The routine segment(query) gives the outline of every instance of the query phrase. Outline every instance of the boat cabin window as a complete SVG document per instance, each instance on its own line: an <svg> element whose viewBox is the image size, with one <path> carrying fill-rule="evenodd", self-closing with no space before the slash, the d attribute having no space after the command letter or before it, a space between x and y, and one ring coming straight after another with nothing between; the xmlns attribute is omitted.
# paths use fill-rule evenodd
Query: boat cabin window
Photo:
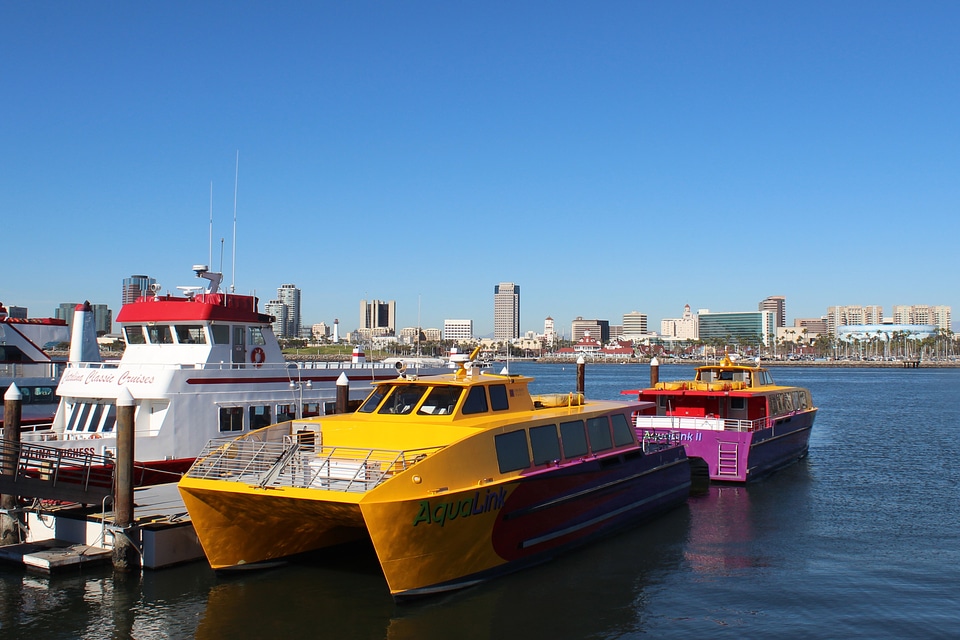
<svg viewBox="0 0 960 640"><path fill-rule="evenodd" d="M22 397L21 401L22 405L35 404L51 404L58 403L59 400L55 393L55 387L43 386L18 386ZM0 387L0 397L4 396L9 388L9 386Z"/></svg>
<svg viewBox="0 0 960 640"><path fill-rule="evenodd" d="M509 409L508 395L505 384L498 384L489 386L490 404L492 411L500 411Z"/></svg>
<svg viewBox="0 0 960 640"><path fill-rule="evenodd" d="M220 432L234 432L243 430L243 407L221 407L219 411L219 428Z"/></svg>
<svg viewBox="0 0 960 640"><path fill-rule="evenodd" d="M589 435L590 446L593 452L605 451L613 447L608 417L604 416L598 417L587 419L587 428Z"/></svg>
<svg viewBox="0 0 960 640"><path fill-rule="evenodd" d="M452 414L462 392L460 387L449 385L432 387L429 394L418 411L418 415L443 415Z"/></svg>
<svg viewBox="0 0 960 640"><path fill-rule="evenodd" d="M485 413L488 409L485 386L475 386L470 389L461 411L464 415L471 414Z"/></svg>
<svg viewBox="0 0 960 640"><path fill-rule="evenodd" d="M150 344L173 344L173 337L169 326L165 325L153 325L151 326L147 326L147 333Z"/></svg>
<svg viewBox="0 0 960 640"><path fill-rule="evenodd" d="M611 414L611 419L613 431L613 437L614 445L618 447L630 445L634 444L634 433L631 427L630 422L624 414Z"/></svg>
<svg viewBox="0 0 960 640"><path fill-rule="evenodd" d="M405 415L410 413L419 402L426 392L428 387L421 385L395 385L391 394L383 404L378 413L383 414L390 414Z"/></svg>
<svg viewBox="0 0 960 640"><path fill-rule="evenodd" d="M746 399L741 397L730 397L730 406L731 410L742 410L746 408Z"/></svg>
<svg viewBox="0 0 960 640"><path fill-rule="evenodd" d="M214 344L230 344L230 327L227 325L219 325L215 324L211 326L211 331Z"/></svg>
<svg viewBox="0 0 960 640"><path fill-rule="evenodd" d="M541 465L561 460L560 444L555 424L550 424L537 427L532 427L529 431L533 454L533 465Z"/></svg>
<svg viewBox="0 0 960 640"><path fill-rule="evenodd" d="M251 430L258 429L272 424L271 417L271 408L268 406L259 405L257 406L250 406L249 410L250 416L250 426Z"/></svg>
<svg viewBox="0 0 960 640"><path fill-rule="evenodd" d="M293 420L297 418L296 413L296 404L282 404L276 406L277 423Z"/></svg>
<svg viewBox="0 0 960 640"><path fill-rule="evenodd" d="M65 428L67 432L113 432L116 421L116 408L114 404L87 403L79 403L74 406L68 418Z"/></svg>
<svg viewBox="0 0 960 640"><path fill-rule="evenodd" d="M530 464L529 453L527 447L526 431L522 429L517 431L502 434L495 436L495 444L500 474L527 468Z"/></svg>
<svg viewBox="0 0 960 640"><path fill-rule="evenodd" d="M250 327L250 337L249 344L256 346L262 346L266 344L265 340L262 333L262 329L259 327Z"/></svg>
<svg viewBox="0 0 960 640"><path fill-rule="evenodd" d="M206 335L202 325L176 325L175 329L177 336L177 341L181 344L207 344Z"/></svg>
<svg viewBox="0 0 960 640"><path fill-rule="evenodd" d="M563 448L564 458L568 459L581 456L587 455L588 449L583 421L577 420L578 421L565 422L560 424L561 437Z"/></svg>
<svg viewBox="0 0 960 640"><path fill-rule="evenodd" d="M358 410L359 413L371 413L375 411L377 407L383 399L390 391L394 387L391 385L377 385L362 404Z"/></svg>
<svg viewBox="0 0 960 640"><path fill-rule="evenodd" d="M124 333L126 342L128 345L139 344L146 344L146 339L141 325L124 326Z"/></svg>
<svg viewBox="0 0 960 640"><path fill-rule="evenodd" d="M731 371L720 371L717 377L718 380L725 381L732 381L734 378L734 373Z"/></svg>
<svg viewBox="0 0 960 640"><path fill-rule="evenodd" d="M319 403L304 403L302 408L302 412L301 417L305 418L308 417L313 417L321 415L321 409Z"/></svg>

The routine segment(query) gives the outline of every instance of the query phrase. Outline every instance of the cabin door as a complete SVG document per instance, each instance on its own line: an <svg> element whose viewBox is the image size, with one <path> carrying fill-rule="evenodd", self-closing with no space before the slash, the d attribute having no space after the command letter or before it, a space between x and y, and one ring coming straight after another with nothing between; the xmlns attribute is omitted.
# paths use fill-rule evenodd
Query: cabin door
<svg viewBox="0 0 960 640"><path fill-rule="evenodd" d="M245 336L246 334L245 327L241 326L235 326L232 328L233 332L233 339L232 362L235 364L246 364L246 343Z"/></svg>

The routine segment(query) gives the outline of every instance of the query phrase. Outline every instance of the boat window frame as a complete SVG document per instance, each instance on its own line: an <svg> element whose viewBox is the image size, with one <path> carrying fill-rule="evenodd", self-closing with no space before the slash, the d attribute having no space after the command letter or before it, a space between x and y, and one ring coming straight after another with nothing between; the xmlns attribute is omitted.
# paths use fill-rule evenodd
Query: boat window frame
<svg viewBox="0 0 960 640"><path fill-rule="evenodd" d="M147 344L147 340L143 325L128 325L123 327L124 338L127 345L140 345ZM132 336L139 336L139 339L131 339ZM135 332L131 330L136 330Z"/></svg>
<svg viewBox="0 0 960 640"><path fill-rule="evenodd" d="M610 419L613 438L614 447L621 447L636 445L636 436L635 432L631 426L631 422L624 413L615 413L610 415Z"/></svg>
<svg viewBox="0 0 960 640"><path fill-rule="evenodd" d="M211 336L215 345L230 345L231 329L230 325L218 324L212 324L210 327Z"/></svg>
<svg viewBox="0 0 960 640"><path fill-rule="evenodd" d="M492 384L487 387L488 390L490 410L494 412L500 411L509 410L509 395L507 389L506 384Z"/></svg>
<svg viewBox="0 0 960 640"><path fill-rule="evenodd" d="M188 324L181 325L174 325L174 330L178 344L198 344L207 345L207 340L206 332L203 325L199 324Z"/></svg>
<svg viewBox="0 0 960 640"><path fill-rule="evenodd" d="M590 417L586 419L587 432L590 449L592 453L607 451L613 449L613 441L610 426L610 421L608 415L603 415Z"/></svg>
<svg viewBox="0 0 960 640"><path fill-rule="evenodd" d="M529 431L529 437L531 448L533 466L539 466L559 463L562 458L561 445L556 423L549 423L544 425L530 426Z"/></svg>
<svg viewBox="0 0 960 640"><path fill-rule="evenodd" d="M396 385L391 385L384 384L375 386L370 393L357 410L358 413L374 413L383 401L392 391Z"/></svg>
<svg viewBox="0 0 960 640"><path fill-rule="evenodd" d="M148 343L154 345L175 344L170 325L164 324L151 324L146 326L146 332Z"/></svg>
<svg viewBox="0 0 960 640"><path fill-rule="evenodd" d="M273 424L272 418L271 405L249 405L248 409L250 420L249 422L251 430L259 429Z"/></svg>
<svg viewBox="0 0 960 640"><path fill-rule="evenodd" d="M456 385L437 385L430 387L428 394L423 399L421 404L417 411L417 415L450 415L454 413L463 395L463 387ZM450 403L451 397L443 398L442 396L446 393L457 396Z"/></svg>
<svg viewBox="0 0 960 640"><path fill-rule="evenodd" d="M244 407L240 406L218 406L218 429L220 433L234 433L244 431ZM237 426L237 416L239 419L239 426ZM223 428L226 423L229 428Z"/></svg>
<svg viewBox="0 0 960 640"><path fill-rule="evenodd" d="M561 445L564 459L569 460L589 455L589 443L583 419L573 420L559 423ZM568 451L567 442L572 442L567 435L567 432L581 436L583 444L582 451Z"/></svg>
<svg viewBox="0 0 960 640"><path fill-rule="evenodd" d="M478 385L469 388L469 390L460 409L461 415L476 415L489 412L489 407L485 385Z"/></svg>
<svg viewBox="0 0 960 640"><path fill-rule="evenodd" d="M262 347L266 345L266 341L263 335L262 327L258 326L249 327L248 338L248 346L258 346Z"/></svg>
<svg viewBox="0 0 960 640"><path fill-rule="evenodd" d="M391 393L380 406L377 414L390 415L409 415L421 403L429 390L431 386L423 384L411 384L409 385L394 385Z"/></svg>
<svg viewBox="0 0 960 640"><path fill-rule="evenodd" d="M530 468L530 454L526 429L521 428L516 430L495 435L494 440L499 472L503 474Z"/></svg>

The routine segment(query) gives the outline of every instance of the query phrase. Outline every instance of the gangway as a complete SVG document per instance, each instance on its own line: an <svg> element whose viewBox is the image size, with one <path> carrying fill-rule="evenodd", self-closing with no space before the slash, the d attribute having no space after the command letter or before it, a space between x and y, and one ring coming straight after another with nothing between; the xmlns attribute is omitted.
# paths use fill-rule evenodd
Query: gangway
<svg viewBox="0 0 960 640"><path fill-rule="evenodd" d="M111 457L105 457L79 451L19 442L15 443L0 439L0 494L88 504L99 504L108 496L113 494L115 479L115 460Z"/></svg>

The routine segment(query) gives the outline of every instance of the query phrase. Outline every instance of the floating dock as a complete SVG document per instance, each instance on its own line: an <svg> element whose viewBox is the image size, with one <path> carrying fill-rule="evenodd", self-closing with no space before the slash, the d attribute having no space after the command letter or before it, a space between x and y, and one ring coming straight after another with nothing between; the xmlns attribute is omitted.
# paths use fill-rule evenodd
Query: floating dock
<svg viewBox="0 0 960 640"><path fill-rule="evenodd" d="M31 569L51 573L56 571L100 562L107 563L111 562L116 536L132 534L135 539L131 540L141 555L143 569L158 569L203 559L204 555L175 483L138 488L134 490L135 526L125 533L113 526L113 512L101 506L86 506L75 504L39 504L26 512L27 541L20 544L0 547L0 561L18 563Z"/></svg>

